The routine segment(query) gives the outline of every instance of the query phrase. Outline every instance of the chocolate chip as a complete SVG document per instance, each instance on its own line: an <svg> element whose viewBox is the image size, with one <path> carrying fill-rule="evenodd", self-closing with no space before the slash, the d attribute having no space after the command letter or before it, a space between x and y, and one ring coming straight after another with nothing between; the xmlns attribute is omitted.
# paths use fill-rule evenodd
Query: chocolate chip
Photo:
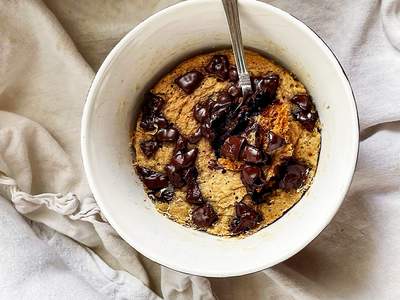
<svg viewBox="0 0 400 300"><path fill-rule="evenodd" d="M231 232L235 235L243 233L247 231L255 228L262 220L262 215L254 209L246 204L242 201L235 203L235 207L236 217L232 221L230 226Z"/></svg>
<svg viewBox="0 0 400 300"><path fill-rule="evenodd" d="M154 124L157 125L158 128L166 128L169 124L165 117L161 114L156 116L155 116L153 120Z"/></svg>
<svg viewBox="0 0 400 300"><path fill-rule="evenodd" d="M263 164L267 161L263 151L251 145L246 145L242 150L240 159L248 163L253 164Z"/></svg>
<svg viewBox="0 0 400 300"><path fill-rule="evenodd" d="M245 165L242 170L241 173L241 179L247 190L247 191L252 192L259 191L263 189L266 184L264 177L263 172L261 168L255 166Z"/></svg>
<svg viewBox="0 0 400 300"><path fill-rule="evenodd" d="M313 110L313 105L310 96L306 94L300 94L294 96L290 101L295 104L292 110L292 114L296 120L300 122L305 129L311 132L314 128L318 117L317 111Z"/></svg>
<svg viewBox="0 0 400 300"><path fill-rule="evenodd" d="M237 97L241 95L241 91L240 88L236 87L237 86L233 85L229 87L227 91L229 95L231 95L233 97Z"/></svg>
<svg viewBox="0 0 400 300"><path fill-rule="evenodd" d="M194 144L198 143L201 140L202 134L200 126L198 129L196 129L195 133L191 136L188 138L189 143Z"/></svg>
<svg viewBox="0 0 400 300"><path fill-rule="evenodd" d="M212 130L211 123L209 122L205 122L205 123L201 125L201 130L202 136L206 138L207 139L212 140L214 137L214 131Z"/></svg>
<svg viewBox="0 0 400 300"><path fill-rule="evenodd" d="M267 152L268 154L272 154L273 152L286 144L286 143L285 139L280 136L276 134L272 131L268 131L266 135L267 148Z"/></svg>
<svg viewBox="0 0 400 300"><path fill-rule="evenodd" d="M296 120L300 122L303 127L310 132L312 132L315 126L318 116L317 112L309 111L298 110L294 109L292 112L293 115Z"/></svg>
<svg viewBox="0 0 400 300"><path fill-rule="evenodd" d="M147 168L139 166L137 166L136 169L138 174L141 178L144 184L148 189L153 190L159 190L168 186L168 180L167 176L161 173L159 173Z"/></svg>
<svg viewBox="0 0 400 300"><path fill-rule="evenodd" d="M214 55L209 63L205 68L207 72L215 75L221 79L224 80L228 79L229 75L229 62L227 56L223 55Z"/></svg>
<svg viewBox="0 0 400 300"><path fill-rule="evenodd" d="M172 157L171 162L172 165L179 169L184 169L194 165L195 162L197 157L198 152L198 148L194 148L185 152L183 151L179 151Z"/></svg>
<svg viewBox="0 0 400 300"><path fill-rule="evenodd" d="M157 128L156 125L161 128L160 124L163 125L166 120L162 116L161 111L164 104L164 100L160 97L149 92L144 95L144 103L142 107L142 115L140 125L143 129L147 131L151 131Z"/></svg>
<svg viewBox="0 0 400 300"><path fill-rule="evenodd" d="M295 95L291 100L291 102L299 106L302 110L306 111L310 111L312 108L312 103L310 98L309 95L305 94L298 94L300 95Z"/></svg>
<svg viewBox="0 0 400 300"><path fill-rule="evenodd" d="M192 181L188 183L187 190L186 201L189 203L197 205L204 203L200 189L196 181Z"/></svg>
<svg viewBox="0 0 400 300"><path fill-rule="evenodd" d="M181 134L177 139L175 148L174 153L175 153L181 150L186 150L188 145L187 141Z"/></svg>
<svg viewBox="0 0 400 300"><path fill-rule="evenodd" d="M253 202L253 203L258 204L265 203L270 204L270 197L272 193L272 188L264 186L260 191L252 192L250 195Z"/></svg>
<svg viewBox="0 0 400 300"><path fill-rule="evenodd" d="M157 141L162 142L172 142L177 140L179 136L179 133L177 129L173 128L163 128L157 131L156 136Z"/></svg>
<svg viewBox="0 0 400 300"><path fill-rule="evenodd" d="M194 108L193 115L194 113L194 117L198 122L203 123L207 117L208 115L208 110L207 103L197 103Z"/></svg>
<svg viewBox="0 0 400 300"><path fill-rule="evenodd" d="M229 112L231 104L232 104L233 100L228 94L223 93L219 95L217 101L215 101L211 107L210 119L212 123L213 122L224 116Z"/></svg>
<svg viewBox="0 0 400 300"><path fill-rule="evenodd" d="M198 171L196 167L193 166L183 170L182 172L182 176L186 183L188 183L196 180L198 176Z"/></svg>
<svg viewBox="0 0 400 300"><path fill-rule="evenodd" d="M231 66L229 69L229 81L234 81L232 82L238 81L239 77L238 79L238 74L237 70L235 66Z"/></svg>
<svg viewBox="0 0 400 300"><path fill-rule="evenodd" d="M146 92L144 96L144 104L143 109L148 112L149 111L151 111L153 113L160 113L165 103L165 101L161 97L154 94L150 92Z"/></svg>
<svg viewBox="0 0 400 300"><path fill-rule="evenodd" d="M161 194L157 197L158 199L159 200L163 202L170 202L174 197L175 192L174 191L173 187L169 186L163 189L158 193Z"/></svg>
<svg viewBox="0 0 400 300"><path fill-rule="evenodd" d="M156 152L159 148L160 146L158 142L154 140L147 140L149 141L145 141L141 142L140 147L145 156L148 158L152 157Z"/></svg>
<svg viewBox="0 0 400 300"><path fill-rule="evenodd" d="M279 85L279 75L271 73L265 76L261 77L257 77L252 80L255 86L255 91L253 95L249 104L251 105L253 111L258 112L273 102L276 96L276 92Z"/></svg>
<svg viewBox="0 0 400 300"><path fill-rule="evenodd" d="M175 83L188 94L190 94L198 87L199 87L204 77L204 76L201 72L194 70L193 70L179 77L175 80Z"/></svg>
<svg viewBox="0 0 400 300"><path fill-rule="evenodd" d="M307 166L300 162L292 159L288 161L280 167L279 172L280 181L279 182L279 188L280 188L286 191L290 191L295 190L299 188L305 184L308 175L309 169Z"/></svg>
<svg viewBox="0 0 400 300"><path fill-rule="evenodd" d="M209 203L206 203L202 205L193 210L192 215L192 220L193 224L200 228L205 229L211 226L218 220L218 216L217 214Z"/></svg>
<svg viewBox="0 0 400 300"><path fill-rule="evenodd" d="M222 147L221 148L221 155L224 157L229 158L233 160L238 160L241 150L245 144L247 140L243 137L237 136L231 136L226 139Z"/></svg>
<svg viewBox="0 0 400 300"><path fill-rule="evenodd" d="M184 186L185 186L186 183L182 175L179 171L175 166L171 164L167 164L164 169L166 173L171 184L176 188L180 188Z"/></svg>

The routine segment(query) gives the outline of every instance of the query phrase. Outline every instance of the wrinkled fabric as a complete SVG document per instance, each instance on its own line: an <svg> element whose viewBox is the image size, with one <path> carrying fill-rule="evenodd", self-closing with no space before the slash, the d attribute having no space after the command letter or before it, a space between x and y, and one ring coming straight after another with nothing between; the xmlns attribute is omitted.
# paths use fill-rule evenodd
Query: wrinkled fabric
<svg viewBox="0 0 400 300"><path fill-rule="evenodd" d="M157 299L157 294L166 299L302 299L399 299L400 239L397 232L400 227L400 121L400 0L366 0L340 1L318 0L296 1L282 0L266 1L293 14L320 35L338 57L349 77L358 105L362 138L357 169L349 194L331 224L301 252L283 263L262 272L234 278L209 279L183 274L161 267L145 258L125 243L102 217L87 185L80 157L80 119L86 95L94 74L107 54L123 35L152 13L179 1L167 0L120 0L45 1L31 0L0 0L0 171L13 180L20 193L13 197L8 187L0 183L0 192L6 198L0 198L0 298L19 299ZM71 198L51 198L53 194L67 195L75 194L80 203ZM19 216L10 203L27 218ZM45 194L42 198L29 195Z"/></svg>

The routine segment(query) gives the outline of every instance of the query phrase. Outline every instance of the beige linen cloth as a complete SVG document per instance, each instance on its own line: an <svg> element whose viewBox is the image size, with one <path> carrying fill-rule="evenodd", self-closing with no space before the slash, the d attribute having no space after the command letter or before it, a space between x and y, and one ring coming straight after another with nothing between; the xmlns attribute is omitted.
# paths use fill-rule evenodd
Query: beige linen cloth
<svg viewBox="0 0 400 300"><path fill-rule="evenodd" d="M280 265L252 275L226 279L209 279L182 274L159 266L140 255L120 238L102 217L85 179L80 156L80 119L87 91L96 71L107 54L123 35L152 13L178 1L129 0L0 0L0 172L0 258L0 299L160 299L365 299L398 299L400 295L400 158L400 0L306 1L277 0L268 2L293 14L311 27L328 43L344 65L352 83L359 108L362 140L358 168L349 194L333 221L313 242L297 255Z"/></svg>

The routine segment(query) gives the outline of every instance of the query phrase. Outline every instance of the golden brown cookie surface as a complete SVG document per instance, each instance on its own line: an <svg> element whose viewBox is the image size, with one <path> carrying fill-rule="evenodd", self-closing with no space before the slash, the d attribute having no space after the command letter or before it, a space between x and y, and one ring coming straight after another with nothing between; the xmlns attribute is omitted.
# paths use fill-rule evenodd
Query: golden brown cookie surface
<svg viewBox="0 0 400 300"><path fill-rule="evenodd" d="M200 106L209 103L215 105L207 111L221 109L221 118L230 119L233 109L223 110L227 107L234 107L235 96L225 100L220 95L233 92L229 88L234 85L225 71L217 66L217 73L210 73L207 69L216 55L226 56L230 66L234 65L234 59L231 51L225 50L196 56L183 62L166 75L151 89L151 93L160 98L160 108L154 124L142 124L147 115L145 109L139 117L132 138L132 145L135 152L135 166L139 166L163 175L142 174L142 178L149 177L146 186L156 186L152 192L157 199L155 203L157 210L180 224L201 228L212 234L227 236L256 231L275 221L297 202L310 185L316 170L320 146L319 120L308 121L314 117L307 99L293 97L307 94L305 87L283 68L266 58L252 51L246 51L246 59L250 73L255 79L271 74L279 76L279 84L270 103L256 108L253 102L266 100L254 98L248 115L249 123L240 130L240 123L229 136L242 137L245 141L235 140L229 145L224 137L216 152L215 140L203 132L196 143L187 143L178 150L177 141L179 135L186 140L194 136L197 130L207 122L199 122L200 116L194 117L194 110L201 114ZM249 183L259 169L262 173L260 176L262 183ZM252 200L258 192L263 193L267 188L268 192L264 200ZM230 146L231 154L220 150L226 144ZM217 120L219 126L229 127L225 121ZM200 200L196 195L196 185L201 193ZM214 135L224 135L216 127ZM190 175L189 170L197 169L196 175ZM166 170L175 161L175 169ZM188 189L193 197L188 198ZM179 173L178 179L171 178ZM256 141L261 134L261 142ZM199 219L194 221L192 215ZM238 145L239 151L233 148Z"/></svg>

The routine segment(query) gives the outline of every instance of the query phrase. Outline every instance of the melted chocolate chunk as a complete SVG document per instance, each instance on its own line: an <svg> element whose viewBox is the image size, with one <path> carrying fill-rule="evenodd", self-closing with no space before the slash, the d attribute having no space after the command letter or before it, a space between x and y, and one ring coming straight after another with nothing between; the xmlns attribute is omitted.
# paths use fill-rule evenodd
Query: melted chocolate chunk
<svg viewBox="0 0 400 300"><path fill-rule="evenodd" d="M315 124L318 118L318 116L317 112L309 111L297 110L293 110L292 113L295 119L301 123L304 128L310 132L312 132L315 126Z"/></svg>
<svg viewBox="0 0 400 300"><path fill-rule="evenodd" d="M286 191L292 191L297 189L303 186L306 182L309 170L307 166L300 162L293 159L291 159L281 166L279 170L279 175L280 179L279 184L279 188L280 188Z"/></svg>
<svg viewBox="0 0 400 300"><path fill-rule="evenodd" d="M238 74L237 70L235 66L231 66L229 69L229 77L228 75L229 81L235 82L238 81L239 77L238 79Z"/></svg>
<svg viewBox="0 0 400 300"><path fill-rule="evenodd" d="M174 189L172 187L168 187L166 188L161 190L160 193L160 198L159 196L160 201L166 202L170 202L173 198L174 194Z"/></svg>
<svg viewBox="0 0 400 300"><path fill-rule="evenodd" d="M194 144L198 143L201 139L202 135L201 127L199 127L195 132L193 135L188 138L189 143Z"/></svg>
<svg viewBox="0 0 400 300"><path fill-rule="evenodd" d="M202 103L197 103L194 108L193 115L194 113L194 117L198 122L203 123L206 119L208 116L208 103L204 102Z"/></svg>
<svg viewBox="0 0 400 300"><path fill-rule="evenodd" d="M192 181L188 183L187 190L186 201L189 203L197 205L204 203L204 201L199 187L196 181Z"/></svg>
<svg viewBox="0 0 400 300"><path fill-rule="evenodd" d="M291 102L299 106L302 110L306 111L310 111L312 108L312 104L309 95L305 94L298 94L300 95L295 95L291 100Z"/></svg>
<svg viewBox="0 0 400 300"><path fill-rule="evenodd" d="M227 56L223 55L214 55L209 63L205 68L207 72L216 75L219 79L226 80L229 78L229 62Z"/></svg>
<svg viewBox="0 0 400 300"><path fill-rule="evenodd" d="M193 224L200 228L205 229L211 226L218 220L218 216L217 214L209 203L206 203L202 205L193 210L192 215L192 220Z"/></svg>
<svg viewBox="0 0 400 300"><path fill-rule="evenodd" d="M138 174L141 178L144 184L148 189L153 190L159 190L164 188L168 186L168 178L165 174L159 173L147 168L139 166L137 166L136 169Z"/></svg>
<svg viewBox="0 0 400 300"><path fill-rule="evenodd" d="M247 231L255 228L262 220L262 215L254 209L246 204L242 201L235 203L236 217L232 220L230 228L232 233L235 235L243 233Z"/></svg>
<svg viewBox="0 0 400 300"><path fill-rule="evenodd" d="M260 112L264 108L275 100L276 94L277 89L279 85L279 76L272 73L262 77L257 77L253 79L253 83L255 87L255 91L251 98L249 102L250 107L253 112Z"/></svg>
<svg viewBox="0 0 400 300"><path fill-rule="evenodd" d="M236 136L229 136L225 141L222 147L221 148L221 155L224 157L234 160L238 160L242 149L246 142L246 140L244 137Z"/></svg>
<svg viewBox="0 0 400 300"><path fill-rule="evenodd" d="M183 170L182 174L183 178L187 184L188 183L196 180L198 176L198 172L196 167L190 167L190 168Z"/></svg>
<svg viewBox="0 0 400 300"><path fill-rule="evenodd" d="M147 92L144 96L144 100L145 102L143 108L143 109L145 112L156 113L160 113L165 103L165 101L161 97L154 94L150 92Z"/></svg>
<svg viewBox="0 0 400 300"><path fill-rule="evenodd" d="M264 177L263 172L261 168L255 166L245 165L242 170L241 173L241 179L247 190L249 192L261 191L265 186L266 184Z"/></svg>
<svg viewBox="0 0 400 300"><path fill-rule="evenodd" d="M194 148L185 152L183 151L177 151L173 157L172 158L170 163L179 169L185 169L195 164L198 152L198 148Z"/></svg>
<svg viewBox="0 0 400 300"><path fill-rule="evenodd" d="M210 118L211 122L217 121L220 118L226 115L230 110L233 99L227 94L224 93L219 95L217 101L213 102L211 108Z"/></svg>
<svg viewBox="0 0 400 300"><path fill-rule="evenodd" d="M314 128L316 122L318 118L318 114L314 109L310 96L304 94L300 94L293 97L291 101L294 105L292 110L292 114L296 120L300 122L305 129L311 132Z"/></svg>
<svg viewBox="0 0 400 300"><path fill-rule="evenodd" d="M149 92L144 95L144 103L142 109L142 115L140 125L144 130L148 131L152 131L158 127L162 127L166 122L165 118L162 117L161 111L164 104L164 100L160 97Z"/></svg>
<svg viewBox="0 0 400 300"><path fill-rule="evenodd" d="M241 160L245 161L246 163L255 164L265 164L267 161L266 157L261 149L259 149L251 145L245 145L241 154Z"/></svg>
<svg viewBox="0 0 400 300"><path fill-rule="evenodd" d="M276 134L272 131L268 131L266 136L267 146L267 152L268 154L272 154L273 152L286 144L286 141L280 136Z"/></svg>
<svg viewBox="0 0 400 300"><path fill-rule="evenodd" d="M186 183L182 175L177 168L173 165L171 164L167 164L164 169L166 173L171 184L176 188L180 188L184 186L185 186Z"/></svg>
<svg viewBox="0 0 400 300"><path fill-rule="evenodd" d="M184 90L185 93L190 94L198 87L199 87L204 77L204 76L201 72L194 70L193 70L179 77L175 80L175 82L180 88Z"/></svg>
<svg viewBox="0 0 400 300"><path fill-rule="evenodd" d="M207 139L211 140L215 138L214 137L215 135L211 125L211 122L206 122L202 124L200 128L201 128L201 130L202 136L203 136Z"/></svg>
<svg viewBox="0 0 400 300"><path fill-rule="evenodd" d="M160 113L160 114L154 117L153 120L154 124L158 127L156 128L166 128L169 124L165 117Z"/></svg>
<svg viewBox="0 0 400 300"><path fill-rule="evenodd" d="M264 187L258 192L254 192L250 194L251 198L251 200L254 202L252 203L258 204L265 203L270 204L270 197L272 193L272 188L268 187Z"/></svg>
<svg viewBox="0 0 400 300"><path fill-rule="evenodd" d="M159 148L160 146L158 142L154 140L150 140L146 141L143 141L140 145L140 147L145 156L148 158L152 157L156 152Z"/></svg>
<svg viewBox="0 0 400 300"><path fill-rule="evenodd" d="M233 97L237 97L241 96L241 92L240 88L234 85L233 85L229 87L227 91L229 95Z"/></svg>
<svg viewBox="0 0 400 300"><path fill-rule="evenodd" d="M156 137L157 141L162 142L173 142L177 140L179 136L179 133L177 129L171 128L162 128L156 133Z"/></svg>
<svg viewBox="0 0 400 300"><path fill-rule="evenodd" d="M188 145L187 142L187 141L184 137L180 135L177 140L176 143L175 150L174 148L174 153L175 153L180 150L186 150Z"/></svg>

